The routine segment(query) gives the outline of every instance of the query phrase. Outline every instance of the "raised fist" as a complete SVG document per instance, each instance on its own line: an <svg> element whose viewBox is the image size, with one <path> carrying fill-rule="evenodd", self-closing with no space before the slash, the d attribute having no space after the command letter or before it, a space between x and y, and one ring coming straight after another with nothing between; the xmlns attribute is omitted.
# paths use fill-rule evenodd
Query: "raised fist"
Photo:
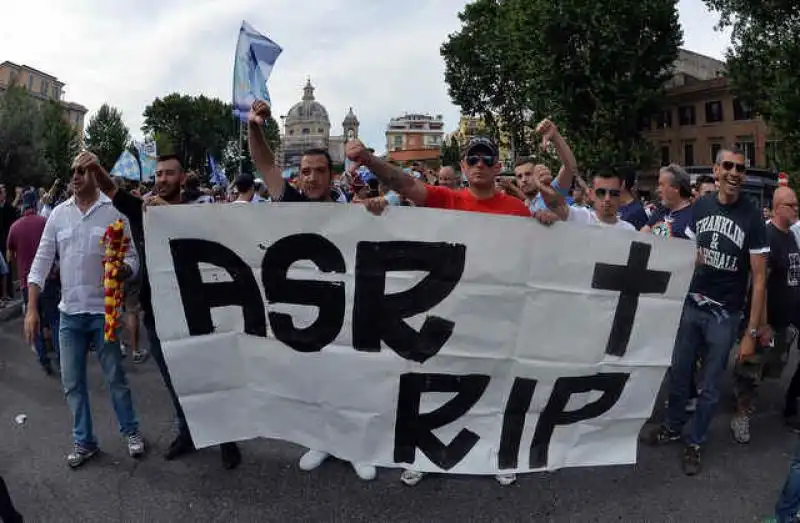
<svg viewBox="0 0 800 523"><path fill-rule="evenodd" d="M248 120L259 125L264 125L265 121L271 116L271 109L268 103L262 100L255 100L252 105L251 110L248 116Z"/></svg>
<svg viewBox="0 0 800 523"><path fill-rule="evenodd" d="M345 154L348 159L360 166L366 164L371 157L371 154L362 142L358 140L352 140L346 143Z"/></svg>

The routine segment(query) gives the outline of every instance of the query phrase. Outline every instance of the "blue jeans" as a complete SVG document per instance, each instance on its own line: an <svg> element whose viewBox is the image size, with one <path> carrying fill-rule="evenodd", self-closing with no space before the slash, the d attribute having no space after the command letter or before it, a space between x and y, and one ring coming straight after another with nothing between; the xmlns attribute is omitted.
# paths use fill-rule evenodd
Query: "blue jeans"
<svg viewBox="0 0 800 523"><path fill-rule="evenodd" d="M778 500L775 507L776 517L779 523L786 523L797 520L797 516L800 511L800 438L796 443L794 455L790 464L789 472Z"/></svg>
<svg viewBox="0 0 800 523"><path fill-rule="evenodd" d="M676 339L669 376L669 396L667 414L665 425L670 431L679 432L688 420L689 414L685 410L692 384L692 378L698 356L702 358L701 382L702 388L694 415L692 428L688 433L686 439L687 444L702 445L706 442L708 431L720 396L719 383L727 365L730 352L735 341L741 315L716 309L700 308L689 297L684 306Z"/></svg>
<svg viewBox="0 0 800 523"><path fill-rule="evenodd" d="M38 305L38 311L40 318L40 328L35 338L34 343L38 360L41 365L49 365L49 360L44 339L44 328L46 327L50 329L53 348L57 357L60 353L59 333L60 315L58 308L60 296L55 299L42 293L39 298ZM24 301L26 308L28 305L28 289L23 287L22 292Z"/></svg>
<svg viewBox="0 0 800 523"><path fill-rule="evenodd" d="M97 441L93 432L91 413L87 384L87 356L90 344L94 346L111 395L112 404L118 421L120 431L124 436L138 432L138 420L133 407L132 398L123 367L119 342L104 343L104 316L100 314L80 314L70 315L62 313L60 322L62 382L69 407L73 416L73 438L75 443L87 449L97 448Z"/></svg>

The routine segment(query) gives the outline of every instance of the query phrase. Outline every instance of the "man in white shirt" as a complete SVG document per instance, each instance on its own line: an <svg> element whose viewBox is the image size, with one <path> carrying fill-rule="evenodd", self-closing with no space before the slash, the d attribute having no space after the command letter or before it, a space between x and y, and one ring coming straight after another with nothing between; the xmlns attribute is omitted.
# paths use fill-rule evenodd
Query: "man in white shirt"
<svg viewBox="0 0 800 523"><path fill-rule="evenodd" d="M57 254L60 261L60 275L62 286L62 297L59 307L61 314L59 333L60 338L62 381L67 401L73 416L73 451L66 457L70 468L78 468L98 452L98 444L93 432L87 384L87 355L92 345L95 349L110 392L121 433L127 438L128 450L132 457L143 456L145 449L145 443L139 431L139 423L133 407L132 398L123 367L119 342L105 342L104 266L103 261L105 250L102 240L107 227L121 218L125 224L125 235L131 239L130 226L122 214L114 208L110 199L99 191L94 178L86 167L94 157L84 151L73 162L71 184L74 196L54 209L47 222L28 277L29 304L25 320L25 335L29 342L39 330L38 302L40 294ZM139 269L136 250L131 243L118 278L121 282L135 275Z"/></svg>
<svg viewBox="0 0 800 523"><path fill-rule="evenodd" d="M590 195L593 205L593 209L568 205L564 197L557 192L554 188L547 186L540 187L540 193L550 210L556 214L559 219L569 222L586 225L593 225L635 231L635 227L629 223L618 218L618 212L622 190L622 180L619 174L614 171L601 171L594 175Z"/></svg>

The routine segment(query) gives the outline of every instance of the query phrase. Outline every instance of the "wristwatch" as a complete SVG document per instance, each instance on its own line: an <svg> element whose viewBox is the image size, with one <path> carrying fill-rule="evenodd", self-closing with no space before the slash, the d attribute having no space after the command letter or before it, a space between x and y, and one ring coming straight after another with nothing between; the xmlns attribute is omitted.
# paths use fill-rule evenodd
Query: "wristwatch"
<svg viewBox="0 0 800 523"><path fill-rule="evenodd" d="M758 338L758 330L753 328L749 329L748 330L748 334L751 338L755 339Z"/></svg>

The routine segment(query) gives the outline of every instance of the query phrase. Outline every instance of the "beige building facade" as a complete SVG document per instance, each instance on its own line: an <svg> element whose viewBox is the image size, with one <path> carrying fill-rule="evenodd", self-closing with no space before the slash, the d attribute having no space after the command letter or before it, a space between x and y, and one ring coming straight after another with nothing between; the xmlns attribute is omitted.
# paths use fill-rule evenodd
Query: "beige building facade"
<svg viewBox="0 0 800 523"><path fill-rule="evenodd" d="M19 65L9 61L0 62L0 94L10 86L15 85L25 88L30 96L39 101L50 100L60 102L65 110L65 115L69 122L78 130L81 137L83 137L84 123L87 108L77 103L63 100L63 89L65 84L53 76L26 65Z"/></svg>

